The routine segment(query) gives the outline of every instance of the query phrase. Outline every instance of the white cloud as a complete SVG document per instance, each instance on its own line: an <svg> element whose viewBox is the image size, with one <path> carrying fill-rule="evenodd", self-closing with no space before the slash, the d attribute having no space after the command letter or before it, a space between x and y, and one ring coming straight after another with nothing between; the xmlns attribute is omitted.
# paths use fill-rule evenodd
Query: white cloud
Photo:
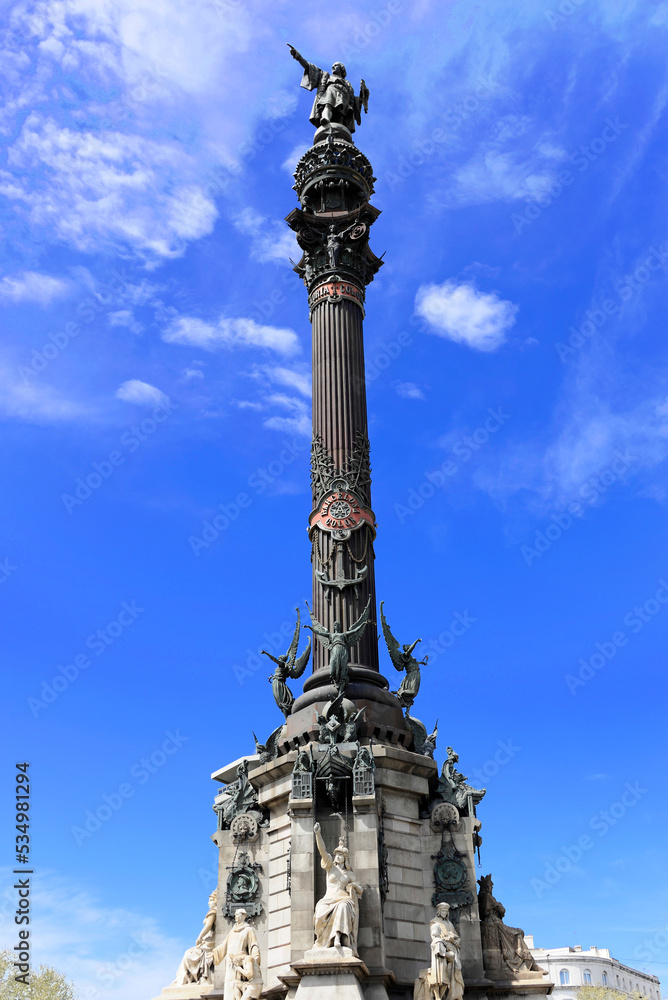
<svg viewBox="0 0 668 1000"><path fill-rule="evenodd" d="M219 347L259 347L269 349L285 355L297 353L301 348L296 333L289 329L257 324L254 320L243 318L230 319L221 317L216 324L209 323L194 317L178 317L172 321L163 335L162 339L167 342L201 347L211 351Z"/></svg>
<svg viewBox="0 0 668 1000"><path fill-rule="evenodd" d="M186 382L193 380L191 379L203 378L204 374L202 370L198 368L186 368L181 371L182 380Z"/></svg>
<svg viewBox="0 0 668 1000"><path fill-rule="evenodd" d="M16 367L1 363L0 368L0 411L7 416L37 423L70 420L90 415L89 408L75 400L66 397L36 374L23 379L15 377Z"/></svg>
<svg viewBox="0 0 668 1000"><path fill-rule="evenodd" d="M262 404L258 402L254 401L244 400L233 401L237 407L241 409L251 409L256 411L260 411L264 408Z"/></svg>
<svg viewBox="0 0 668 1000"><path fill-rule="evenodd" d="M295 234L287 228L286 223L268 219L250 208L246 208L235 218L234 223L238 231L251 238L251 257L263 263L274 261L289 265L290 258L299 259L301 253L296 242Z"/></svg>
<svg viewBox="0 0 668 1000"><path fill-rule="evenodd" d="M107 907L77 884L44 870L34 888L35 963L53 966L76 984L80 996L96 1000L144 1000L157 995L173 978L187 943L168 937L153 917L120 907ZM202 894L202 907L206 909L206 889ZM3 930L11 935L8 923ZM11 947L8 935L5 942Z"/></svg>
<svg viewBox="0 0 668 1000"><path fill-rule="evenodd" d="M514 495L536 516L544 516L573 502L579 503L582 512L606 502L616 491L632 488L638 494L662 501L665 494L665 475L656 476L655 471L668 457L668 409L664 392L640 398L636 394L647 390L647 375L634 387L628 371L617 371L608 350L595 360L584 356L569 378L554 414L555 432L545 440L513 440L504 448L489 454L488 460L480 464L474 475L475 484L505 506Z"/></svg>
<svg viewBox="0 0 668 1000"><path fill-rule="evenodd" d="M309 399L311 398L311 381L310 374L306 372L301 372L283 367L273 367L265 366L260 370L273 382L291 388L296 389L300 394Z"/></svg>
<svg viewBox="0 0 668 1000"><path fill-rule="evenodd" d="M273 416L264 421L264 426L269 429L279 431L284 433L297 434L310 438L312 433L311 419L305 414L298 417L285 417Z"/></svg>
<svg viewBox="0 0 668 1000"><path fill-rule="evenodd" d="M554 154L525 158L516 152L509 153L494 149L483 149L453 174L453 190L445 201L451 207L486 203L494 201L510 201L549 194L551 189L556 190L555 183L557 170L554 166Z"/></svg>
<svg viewBox="0 0 668 1000"><path fill-rule="evenodd" d="M72 286L67 282L42 273L31 271L26 271L19 275L3 277L0 281L0 303L14 303L33 302L43 306L49 305L54 299L66 295Z"/></svg>
<svg viewBox="0 0 668 1000"><path fill-rule="evenodd" d="M287 171L290 175L294 174L298 162L310 147L307 143L303 143L295 146L290 152L281 165L283 169Z"/></svg>
<svg viewBox="0 0 668 1000"><path fill-rule="evenodd" d="M267 31L264 19L255 17L245 4L193 0L186 10L178 0L41 0L38 5L13 6L2 41L5 90L0 115L0 133L7 139L7 167L0 177L0 187L21 224L26 219L41 241L64 241L86 252L130 248L152 263L182 253L187 242L209 233L217 212L209 193L221 194L238 169L243 148L260 119L288 114L298 97L280 89L273 67L266 73L247 54L252 41Z"/></svg>
<svg viewBox="0 0 668 1000"><path fill-rule="evenodd" d="M125 327L131 330L131 332L138 334L142 332L143 328L142 324L135 320L132 311L123 309L113 312L109 314L108 319L109 324L113 327Z"/></svg>
<svg viewBox="0 0 668 1000"><path fill-rule="evenodd" d="M496 294L479 292L474 286L464 283L458 284L454 281L447 281L440 285L430 284L421 286L418 290L415 302L415 312L429 323L430 332L481 351L494 351L505 342L507 332L514 325L518 307L509 301L500 299Z"/></svg>
<svg viewBox="0 0 668 1000"><path fill-rule="evenodd" d="M198 167L182 144L118 132L78 132L37 113L32 113L24 123L18 138L9 150L7 161L10 171L0 172L0 190L18 211L25 210L31 222L82 251L93 252L107 245L129 244L144 256L158 259L179 256L188 241L211 233L217 213L214 203L197 182ZM44 184L34 185L36 173L47 174Z"/></svg>
<svg viewBox="0 0 668 1000"><path fill-rule="evenodd" d="M139 405L150 406L154 406L163 405L168 402L169 397L156 387L137 379L132 379L122 383L115 393L115 397L123 401Z"/></svg>
<svg viewBox="0 0 668 1000"><path fill-rule="evenodd" d="M410 382L400 382L395 384L395 388L399 396L408 399L424 400L426 398L424 392L416 383Z"/></svg>

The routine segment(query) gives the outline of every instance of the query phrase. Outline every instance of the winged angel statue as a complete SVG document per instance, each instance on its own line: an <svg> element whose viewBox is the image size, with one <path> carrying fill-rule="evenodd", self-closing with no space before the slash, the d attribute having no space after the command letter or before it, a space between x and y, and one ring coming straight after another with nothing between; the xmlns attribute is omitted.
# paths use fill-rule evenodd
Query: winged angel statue
<svg viewBox="0 0 668 1000"><path fill-rule="evenodd" d="M383 601L380 605L382 628L391 660L397 671L406 673L398 690L392 693L396 695L402 706L408 712L418 694L421 679L420 672L420 667L426 664L428 657L418 662L412 654L413 650L422 639L418 639L410 645L400 646L391 631L383 612Z"/></svg>
<svg viewBox="0 0 668 1000"><path fill-rule="evenodd" d="M343 694L348 683L349 650L359 642L369 621L371 605L371 597L369 597L366 607L358 619L347 631L343 632L340 621L334 621L333 631L329 632L315 617L308 604L312 625L303 626L316 634L325 649L331 650L329 666L331 682L336 686L339 695Z"/></svg>
<svg viewBox="0 0 668 1000"><path fill-rule="evenodd" d="M302 675L307 665L311 651L311 641L310 637L307 647L301 656L297 658L300 630L300 611L296 607L298 617L293 637L287 653L282 655L277 658L267 651L262 650L263 654L268 656L276 665L276 669L270 679L274 696L278 706L287 718L291 711L295 699L286 682L288 678L297 679Z"/></svg>

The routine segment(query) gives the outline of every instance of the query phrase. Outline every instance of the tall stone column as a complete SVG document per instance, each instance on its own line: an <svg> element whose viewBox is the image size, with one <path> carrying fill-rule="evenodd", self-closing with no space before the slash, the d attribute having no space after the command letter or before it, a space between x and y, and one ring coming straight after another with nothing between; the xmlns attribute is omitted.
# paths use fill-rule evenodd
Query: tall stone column
<svg viewBox="0 0 668 1000"><path fill-rule="evenodd" d="M313 612L318 621L330 632L338 621L343 631L351 628L369 604L371 622L350 655L350 681L346 694L351 700L369 699L385 706L381 713L366 712L369 735L380 725L402 732L406 730L395 700L387 694L388 682L379 674L374 559L375 519L372 509L363 334L365 289L383 263L369 247L370 228L380 213L370 202L374 179L370 162L354 144L349 130L335 123L316 132L313 145L297 164L294 186L301 204L286 219L304 254L294 269L306 284L312 329L313 421L311 472L313 508L309 521L313 574ZM328 672L329 652L316 640L313 655L313 675L304 685L304 695L296 701L289 726L291 736L297 736L304 720L299 711L332 695Z"/></svg>

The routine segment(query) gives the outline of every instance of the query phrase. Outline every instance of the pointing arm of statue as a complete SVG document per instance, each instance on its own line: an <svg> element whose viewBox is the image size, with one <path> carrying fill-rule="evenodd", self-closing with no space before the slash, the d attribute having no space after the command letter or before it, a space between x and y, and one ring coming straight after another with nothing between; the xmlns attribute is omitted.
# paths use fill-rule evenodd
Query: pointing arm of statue
<svg viewBox="0 0 668 1000"><path fill-rule="evenodd" d="M296 49L296 48L289 43L287 43L291 54L294 59L300 63L305 70L309 64L304 58Z"/></svg>

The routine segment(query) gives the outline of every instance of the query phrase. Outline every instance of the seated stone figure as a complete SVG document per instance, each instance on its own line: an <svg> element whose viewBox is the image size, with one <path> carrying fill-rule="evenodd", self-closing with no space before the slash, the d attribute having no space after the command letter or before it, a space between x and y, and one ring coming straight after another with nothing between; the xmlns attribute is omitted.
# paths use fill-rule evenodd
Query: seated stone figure
<svg viewBox="0 0 668 1000"><path fill-rule="evenodd" d="M176 978L173 985L186 985L194 983L213 983L215 928L217 904L217 890L214 891L209 898L209 909L204 920L204 926L198 937L194 946L186 951L177 971Z"/></svg>
<svg viewBox="0 0 668 1000"><path fill-rule="evenodd" d="M321 856L321 863L327 874L327 889L325 894L316 905L314 920L316 941L314 948L350 948L354 956L358 958L357 947L357 937L359 921L359 900L363 891L354 872L348 867L348 850L341 841L332 856L327 852L321 833L320 826L317 822L314 826L315 839Z"/></svg>
<svg viewBox="0 0 668 1000"><path fill-rule="evenodd" d="M535 961L525 942L523 929L508 926L504 923L505 907L494 898L492 877L482 876L478 883L480 887L478 900L485 971L490 975L501 973L509 977L516 974L536 973L540 975L547 974Z"/></svg>

